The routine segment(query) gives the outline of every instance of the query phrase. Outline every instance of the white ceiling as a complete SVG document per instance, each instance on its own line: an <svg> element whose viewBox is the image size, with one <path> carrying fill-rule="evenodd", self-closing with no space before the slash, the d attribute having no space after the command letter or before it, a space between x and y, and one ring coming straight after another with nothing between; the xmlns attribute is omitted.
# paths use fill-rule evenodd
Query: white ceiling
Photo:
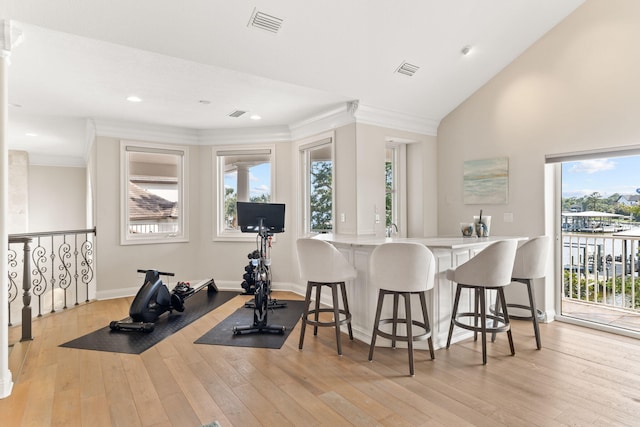
<svg viewBox="0 0 640 427"><path fill-rule="evenodd" d="M83 159L87 119L120 121L202 130L289 126L354 100L362 106L429 122L438 122L585 0L332 0L316 1L286 0L133 0L0 0L0 18L10 20L24 35L23 41L12 49L9 72L9 148L26 150L36 156L55 156ZM283 19L281 30L276 34L247 26L254 9ZM420 67L413 77L393 73L404 60ZM140 103L128 103L126 97L135 94L144 100ZM228 116L235 109L249 112L237 119ZM472 46L470 55L461 55L462 47ZM263 118L256 122L248 117L257 113Z"/></svg>

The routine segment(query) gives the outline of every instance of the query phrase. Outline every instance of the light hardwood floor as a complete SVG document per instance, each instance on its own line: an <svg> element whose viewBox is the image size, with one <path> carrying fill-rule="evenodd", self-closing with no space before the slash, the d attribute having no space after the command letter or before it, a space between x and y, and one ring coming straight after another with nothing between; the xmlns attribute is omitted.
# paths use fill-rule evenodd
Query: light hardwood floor
<svg viewBox="0 0 640 427"><path fill-rule="evenodd" d="M480 343L470 340L436 351L436 359L431 362L426 351L416 352L416 376L409 378L406 349L377 348L373 362L368 362L368 344L343 338L343 357L336 356L334 330L322 327L317 338L308 327L304 351L298 351L299 323L280 350L241 348L192 344L195 340L243 304L248 297L237 297L138 356L58 347L62 343L107 325L109 321L127 316L130 298L95 302L35 320L33 342L15 344L9 360L15 383L12 395L0 401L0 426L174 426L197 427L216 420L224 427L231 426L348 425L367 426L469 425L492 426L638 425L640 417L640 341L557 322L541 325L544 349L536 351L530 322L514 321L515 357L510 356L505 334L499 334L497 342L489 345L487 366L481 366ZM302 299L290 293L273 293L277 299ZM18 328L10 328L11 339L19 339Z"/></svg>

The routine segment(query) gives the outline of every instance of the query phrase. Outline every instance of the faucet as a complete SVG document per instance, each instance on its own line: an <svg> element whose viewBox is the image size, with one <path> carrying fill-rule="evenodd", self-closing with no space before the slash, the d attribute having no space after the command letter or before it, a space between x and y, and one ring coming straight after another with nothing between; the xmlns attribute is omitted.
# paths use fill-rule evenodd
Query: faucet
<svg viewBox="0 0 640 427"><path fill-rule="evenodd" d="M398 228L396 224L395 223L391 223L386 229L386 237L392 237L393 233L394 234L393 230L395 229L395 234L398 234Z"/></svg>

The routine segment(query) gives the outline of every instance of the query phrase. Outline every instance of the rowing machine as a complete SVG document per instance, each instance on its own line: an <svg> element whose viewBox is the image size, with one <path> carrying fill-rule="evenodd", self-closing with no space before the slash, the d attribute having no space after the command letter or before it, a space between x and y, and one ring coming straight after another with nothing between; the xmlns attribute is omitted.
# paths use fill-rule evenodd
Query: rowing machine
<svg viewBox="0 0 640 427"><path fill-rule="evenodd" d="M171 292L160 278L161 275L168 276L174 276L174 274L155 270L136 270L140 273L145 273L144 283L136 295L130 307L129 314L131 320L115 321L110 322L109 326L112 331L130 331L153 332L156 320L164 313L175 310L179 312L184 311L184 301L206 286L209 291L217 292L217 288L213 279L204 281L193 287L187 282L179 282Z"/></svg>

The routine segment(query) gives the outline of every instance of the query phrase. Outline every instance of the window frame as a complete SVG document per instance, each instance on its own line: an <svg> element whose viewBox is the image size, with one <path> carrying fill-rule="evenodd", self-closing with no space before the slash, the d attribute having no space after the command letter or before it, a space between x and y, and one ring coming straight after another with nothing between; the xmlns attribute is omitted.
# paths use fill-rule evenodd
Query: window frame
<svg viewBox="0 0 640 427"><path fill-rule="evenodd" d="M120 245L179 243L189 242L189 189L187 169L189 162L189 146L126 140L120 140ZM129 232L129 187L130 167L128 154L133 152L155 154L174 154L180 156L177 173L178 183L178 206L179 210L178 219L179 232L149 233L136 235Z"/></svg>
<svg viewBox="0 0 640 427"><path fill-rule="evenodd" d="M212 164L214 165L213 204L213 241L255 241L255 235L251 233L243 233L239 230L226 230L224 222L225 191L224 184L224 166L222 162L225 154L241 155L244 154L249 155L263 152L267 150L270 157L270 203L277 203L276 192L276 144L251 144L249 145L219 145L213 146L212 153ZM219 153L225 153L220 156Z"/></svg>
<svg viewBox="0 0 640 427"><path fill-rule="evenodd" d="M385 144L385 165L386 163L386 149L392 150L392 158L391 162L392 168L392 195L391 222L398 227L398 236L402 237L406 237L407 233L406 227L407 221L407 165L406 157L407 147L408 142L387 141ZM385 230L387 226L386 223L386 203L385 206ZM386 199L386 173L385 175L385 201Z"/></svg>
<svg viewBox="0 0 640 427"><path fill-rule="evenodd" d="M546 281L551 283L548 288L553 289L553 310L547 308L547 313L556 320L607 332L639 338L638 332L586 319L582 317L576 317L563 314L564 282L562 214L562 167L565 162L571 162L596 159L635 156L640 156L640 144L618 147L610 147L580 151L546 154L544 171L545 181L544 197L545 201L545 234L555 237L555 244L552 244L551 254L552 262L548 262Z"/></svg>
<svg viewBox="0 0 640 427"><path fill-rule="evenodd" d="M336 202L335 179L336 168L335 165L335 142L334 131L301 140L298 144L297 148L298 154L299 180L300 190L298 193L300 198L299 203L298 236L307 236L320 234L311 230L310 225L311 217L310 194L310 155L311 151L330 145L332 168L332 208L331 212L332 218L332 232L336 233Z"/></svg>

